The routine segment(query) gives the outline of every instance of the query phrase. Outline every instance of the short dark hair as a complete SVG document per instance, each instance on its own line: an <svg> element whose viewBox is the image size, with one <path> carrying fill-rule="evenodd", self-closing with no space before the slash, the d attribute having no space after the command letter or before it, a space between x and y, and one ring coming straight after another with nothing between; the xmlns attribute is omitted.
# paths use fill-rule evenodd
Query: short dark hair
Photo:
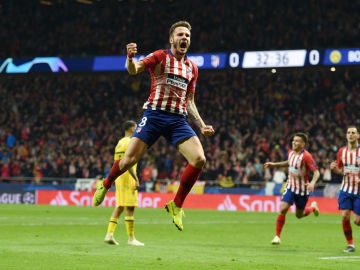
<svg viewBox="0 0 360 270"><path fill-rule="evenodd" d="M298 132L293 136L297 136L301 138L302 138L302 139L306 146L307 144L308 146L309 138L308 140L308 135L302 132Z"/></svg>
<svg viewBox="0 0 360 270"><path fill-rule="evenodd" d="M346 130L348 130L350 128L354 128L358 131L357 127L354 125L348 125Z"/></svg>
<svg viewBox="0 0 360 270"><path fill-rule="evenodd" d="M136 122L131 120L129 120L125 121L122 125L122 129L124 132L128 130L130 128L134 126L136 126Z"/></svg>

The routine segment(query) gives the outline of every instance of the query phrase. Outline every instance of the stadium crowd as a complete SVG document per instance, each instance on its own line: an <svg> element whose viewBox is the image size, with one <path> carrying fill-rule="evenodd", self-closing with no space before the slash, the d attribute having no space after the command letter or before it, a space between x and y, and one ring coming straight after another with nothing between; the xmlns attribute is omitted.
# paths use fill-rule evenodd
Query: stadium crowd
<svg viewBox="0 0 360 270"><path fill-rule="evenodd" d="M248 50L294 49L303 49L359 46L360 23L358 19L359 1L318 0L289 1L247 0L243 1L233 0L222 1L210 0L189 0L177 1L169 0L153 1L111 0L105 1L93 0L91 5L82 4L74 0L55 0L39 1L18 0L14 1L0 1L0 23L5 31L0 31L0 57L69 56L81 56L126 54L125 45L129 41L141 42L139 49L145 54L152 52L156 48L168 47L168 26L177 20L186 19L193 25L191 52L214 52ZM40 2L53 3L50 5L38 4Z"/></svg>
<svg viewBox="0 0 360 270"><path fill-rule="evenodd" d="M4 1L0 7L0 23L9 31L0 31L0 57L73 56L125 54L125 44L129 41L138 41L142 51L146 53L167 46L169 40L159 38L157 32L168 32L165 28L177 18L185 17L193 24L191 52L308 48L351 47L357 46L360 26L354 3L349 1L294 1L290 3L282 1L189 1L188 5L182 1L94 1L93 6L65 1L54 1L52 6L41 5L36 1ZM311 135L309 148L320 168L322 181L337 180L329 171L329 164L334 158L339 146L343 146L345 129L348 124L360 124L356 111L359 107L359 68L351 67L331 72L324 68L294 69L279 70L274 74L266 70L225 70L217 71L201 70L196 98L200 114L216 129L216 136L209 138L201 137L207 157L207 165L200 179L210 181L230 178L236 184L271 180L274 172L263 168L262 164L268 160L285 160L291 134L299 130ZM87 178L107 174L112 163L114 146L121 135L120 124L127 119L139 120L140 109L148 94L149 80L146 74L133 77L124 73L66 74L0 75L0 166L2 180L13 176L34 177L38 183L45 177L74 178L82 177ZM160 140L145 155L138 167L143 181L154 179L177 179L185 162L170 145Z"/></svg>
<svg viewBox="0 0 360 270"><path fill-rule="evenodd" d="M359 124L360 120L355 112L360 105L359 96L359 70L354 68L340 70L333 72L311 68L279 70L275 75L267 70L240 71L242 70L201 71L198 85L197 100L199 110L207 121L212 123L216 130L216 135L210 138L200 137L203 142L207 158L207 166L200 178L209 181L229 177L237 184L255 181L268 181L272 179L272 171L264 171L262 164L268 160L285 160L290 144L288 140L295 131L305 131L311 136L309 148L321 169L322 180L328 181L332 179L328 170L330 161L334 160L336 151L344 144L343 138L346 126L350 124ZM138 119L141 107L148 93L149 81L146 75L135 77L122 73L109 73L107 74L76 74L17 76L2 76L0 80L1 110L0 146L1 168L1 177L19 176L32 177L80 177L87 178L106 174L112 163L114 146L121 135L120 125L126 119ZM160 140L145 155L140 164L139 169L144 181L148 180L152 177L163 179L176 179L183 167L174 165L185 163L173 147Z"/></svg>

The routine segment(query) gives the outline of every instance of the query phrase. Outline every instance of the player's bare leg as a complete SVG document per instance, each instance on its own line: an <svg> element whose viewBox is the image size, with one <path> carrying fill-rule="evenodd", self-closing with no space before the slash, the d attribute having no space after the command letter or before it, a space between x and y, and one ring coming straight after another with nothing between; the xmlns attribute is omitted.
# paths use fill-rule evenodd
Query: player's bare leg
<svg viewBox="0 0 360 270"><path fill-rule="evenodd" d="M179 144L178 149L181 154L187 159L188 163L181 177L180 181L180 185L178 190L173 201L168 202L165 207L166 209L171 215L173 219L173 222L177 228L181 231L183 230L182 217L184 216L184 212L182 206L186 198L199 176L206 161L203 149L198 137L194 136L186 140Z"/></svg>

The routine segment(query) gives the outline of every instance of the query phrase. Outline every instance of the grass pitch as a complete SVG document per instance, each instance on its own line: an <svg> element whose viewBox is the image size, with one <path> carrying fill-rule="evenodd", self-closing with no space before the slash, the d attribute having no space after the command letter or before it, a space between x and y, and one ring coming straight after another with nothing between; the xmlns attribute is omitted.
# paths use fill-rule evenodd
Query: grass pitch
<svg viewBox="0 0 360 270"><path fill-rule="evenodd" d="M279 246L272 246L270 242L274 236L276 213L224 212L204 210L185 210L184 231L178 231L172 223L170 216L164 209L136 209L136 238L145 243L145 247L133 247L126 244L127 239L122 215L115 236L120 243L119 247L108 245L103 242L112 208L75 207L27 205L0 205L0 269L87 269L153 269L191 269L195 270L204 269L307 269L353 269L358 267L360 263L359 250L352 254L346 254L342 252L346 245L341 226L340 215L321 215L317 219L313 215L298 221L292 213L288 213L281 239L283 243ZM355 243L360 242L360 230L353 225Z"/></svg>

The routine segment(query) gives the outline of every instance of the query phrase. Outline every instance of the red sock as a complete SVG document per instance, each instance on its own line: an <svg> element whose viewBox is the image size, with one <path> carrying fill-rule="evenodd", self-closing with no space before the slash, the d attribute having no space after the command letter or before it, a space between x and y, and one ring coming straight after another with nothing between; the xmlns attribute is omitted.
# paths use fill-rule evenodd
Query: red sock
<svg viewBox="0 0 360 270"><path fill-rule="evenodd" d="M112 184L120 175L124 173L124 171L121 171L119 167L119 164L120 160L115 160L117 161L114 161L113 165L110 171L108 176L103 182L104 187L107 189L109 189L112 185Z"/></svg>
<svg viewBox="0 0 360 270"><path fill-rule="evenodd" d="M280 237L281 232L283 227L285 223L285 220L286 216L284 215L279 214L276 221L276 235Z"/></svg>
<svg viewBox="0 0 360 270"><path fill-rule="evenodd" d="M202 169L197 168L192 166L193 165L188 164L185 169L182 175L181 176L179 188L175 196L174 201L176 206L181 207L182 207L184 201L186 197L197 180L202 170Z"/></svg>
<svg viewBox="0 0 360 270"><path fill-rule="evenodd" d="M307 216L313 212L314 212L314 209L316 208L312 207L306 207L304 211L304 216Z"/></svg>
<svg viewBox="0 0 360 270"><path fill-rule="evenodd" d="M354 244L352 234L352 228L350 222L350 220L344 219L343 218L342 223L343 231L348 244L348 245L352 245Z"/></svg>

